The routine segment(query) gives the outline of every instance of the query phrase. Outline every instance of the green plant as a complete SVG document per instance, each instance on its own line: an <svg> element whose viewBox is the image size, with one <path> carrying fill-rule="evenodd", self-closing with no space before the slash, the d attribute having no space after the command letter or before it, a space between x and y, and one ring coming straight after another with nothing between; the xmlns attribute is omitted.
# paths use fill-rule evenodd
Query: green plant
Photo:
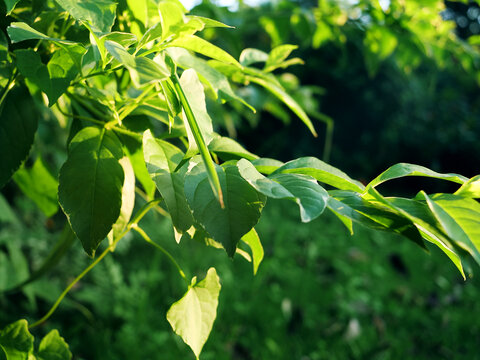
<svg viewBox="0 0 480 360"><path fill-rule="evenodd" d="M255 273L263 257L263 249L255 227L268 198L283 199L298 204L302 222L313 221L327 209L337 216L353 235L353 223L402 235L423 247L425 240L439 247L465 277L461 258L468 254L480 263L480 237L478 232L480 175L470 179L456 174L441 174L420 166L402 163L392 166L365 186L343 172L314 157L304 157L284 163L252 154L234 140L214 132L214 123L206 107L205 93L219 103L234 102L253 110L238 94L237 89L253 83L264 88L280 100L316 135L313 123L302 108L284 88L273 71L302 61L288 58L295 47L291 45L279 45L267 53L254 49L243 50L238 61L228 53L195 34L211 27L229 28L218 21L188 14L178 1L144 1L110 2L57 0L40 3L5 1L9 24L5 24L10 43L2 36L1 58L2 112L0 119L0 186L4 186L12 176L22 191L48 216L56 214L60 206L66 217L63 234L41 266L21 283L9 286L9 292L20 289L53 267L78 237L87 255L95 260L72 281L44 317L29 326L33 328L48 319L73 286L115 249L120 240L132 230L165 255L177 269L187 288L184 296L170 307L166 319L198 358L215 320L220 284L215 268L210 268L203 280L188 279L178 262L160 243L151 239L139 222L151 210L171 218L177 242L197 241L225 250L231 258L237 253L252 261ZM383 182L408 176L428 177L453 182L459 188L452 194L429 194L421 190L414 198L385 197L376 189ZM46 144L50 132L58 132L66 140L68 150L58 157ZM45 164L48 157L55 159L51 163L61 165L57 176L52 175ZM34 166L21 165L29 155L33 143ZM0 339L8 359L11 354L5 345L9 340ZM94 255L106 238L108 243L99 255ZM238 246L241 241L249 247L250 254Z"/></svg>

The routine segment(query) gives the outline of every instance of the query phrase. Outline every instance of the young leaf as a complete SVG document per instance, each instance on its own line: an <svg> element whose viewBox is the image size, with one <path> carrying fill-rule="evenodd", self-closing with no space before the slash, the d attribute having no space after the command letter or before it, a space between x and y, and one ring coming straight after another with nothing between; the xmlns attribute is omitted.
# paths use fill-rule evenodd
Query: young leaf
<svg viewBox="0 0 480 360"><path fill-rule="evenodd" d="M0 332L0 350L2 347L6 355L7 360L27 360L33 352L34 337L28 332L28 325L26 320L20 320L7 326L2 330Z"/></svg>
<svg viewBox="0 0 480 360"><path fill-rule="evenodd" d="M358 181L352 179L342 171L314 157L303 157L290 161L286 163L271 174L286 173L294 173L307 175L311 176L320 182L325 183L341 190L347 190L359 192L363 191L365 187Z"/></svg>
<svg viewBox="0 0 480 360"><path fill-rule="evenodd" d="M241 237L250 231L259 220L260 214L266 200L265 196L259 193L242 178L236 166L228 165L223 168L215 164L224 196L225 208L222 208L215 198L209 183L204 164L200 162L187 173L185 181L185 194L195 219L201 224L214 240L222 244L230 257L235 254L236 246Z"/></svg>
<svg viewBox="0 0 480 360"><path fill-rule="evenodd" d="M244 159L238 161L237 166L242 177L259 192L269 197L280 199L291 199L299 205L302 222L308 222L319 216L324 210L327 204L328 198L328 193L317 183L315 179L309 176L296 174L277 174L273 175L268 178L259 173L251 163Z"/></svg>
<svg viewBox="0 0 480 360"><path fill-rule="evenodd" d="M430 209L437 219L448 236L461 247L468 251L475 260L480 264L480 204L473 199L464 198L449 194L442 194L431 196L422 193Z"/></svg>
<svg viewBox="0 0 480 360"><path fill-rule="evenodd" d="M304 123L313 135L316 137L318 136L314 127L309 117L298 103L280 86L274 82L270 80L265 77L253 76L247 76L248 80L261 86L265 88L291 109Z"/></svg>
<svg viewBox="0 0 480 360"><path fill-rule="evenodd" d="M74 42L68 40L64 40L57 38L53 38L46 35L34 29L26 23L22 22L12 22L7 28L7 32L13 44L14 43L34 39L50 41L66 44L74 44Z"/></svg>
<svg viewBox="0 0 480 360"><path fill-rule="evenodd" d="M82 22L88 22L92 27L95 32L101 32L103 33L110 32L116 17L116 2L109 0L83 0L79 2L75 0L54 0L76 20Z"/></svg>
<svg viewBox="0 0 480 360"><path fill-rule="evenodd" d="M265 52L257 49L251 48L246 48L241 52L239 60L240 60L241 65L246 66L248 66L254 63L262 62L266 62L268 60L269 56L270 55Z"/></svg>
<svg viewBox="0 0 480 360"><path fill-rule="evenodd" d="M189 35L174 40L167 45L170 47L181 47L201 54L216 60L230 64L234 65L241 69L242 65L234 58L229 54L220 48L205 40L194 35Z"/></svg>
<svg viewBox="0 0 480 360"><path fill-rule="evenodd" d="M177 232L182 233L186 232L193 224L193 219L185 197L184 188L184 175L174 171L182 160L184 155L180 150L170 143L160 140L156 140L148 129L144 134L143 141L143 145L145 161L149 172L165 202L172 219L172 222Z"/></svg>
<svg viewBox="0 0 480 360"><path fill-rule="evenodd" d="M253 272L255 276L259 266L263 259L264 255L264 250L259 237L255 229L253 228L240 239L247 244L250 248L252 252L253 264Z"/></svg>
<svg viewBox="0 0 480 360"><path fill-rule="evenodd" d="M292 51L299 47L295 45L284 44L276 47L269 53L265 66L264 71L269 72L274 70L278 67L282 66L282 62L289 56Z"/></svg>
<svg viewBox="0 0 480 360"><path fill-rule="evenodd" d="M148 58L144 57L137 57L129 53L124 47L119 44L109 40L106 40L104 44L106 49L116 60L122 64L129 70L131 78L137 88L147 84L164 80L170 76L170 72L159 64Z"/></svg>
<svg viewBox="0 0 480 360"><path fill-rule="evenodd" d="M208 146L210 151L216 153L219 157L225 161L229 160L234 159L244 158L250 160L258 159L258 156L250 152L234 140L228 137L223 137L215 134L213 139Z"/></svg>
<svg viewBox="0 0 480 360"><path fill-rule="evenodd" d="M38 53L31 49L21 49L15 51L17 59L17 65L21 74L34 84L40 89L47 94L49 106L52 106L57 100L67 89L71 81L75 78L78 73L76 66L69 53L65 50L61 49L55 52L47 65L43 64Z"/></svg>
<svg viewBox="0 0 480 360"><path fill-rule="evenodd" d="M2 188L27 157L34 140L34 136L37 129L37 117L30 114L25 114L26 108L24 107L25 103L14 99L20 94L12 92L7 97L3 109L0 106L0 188Z"/></svg>
<svg viewBox="0 0 480 360"><path fill-rule="evenodd" d="M422 166L412 164L404 163L398 163L389 168L373 180L367 185L367 188L372 188L386 181L398 178L409 176L416 176L429 177L446 180L462 184L466 182L468 179L460 175L456 174L444 174L438 173Z"/></svg>
<svg viewBox="0 0 480 360"><path fill-rule="evenodd" d="M36 356L37 360L68 360L72 359L72 355L69 349L68 345L65 341L59 334L57 330L52 330L44 337L40 343L38 351Z"/></svg>
<svg viewBox="0 0 480 360"><path fill-rule="evenodd" d="M85 127L73 139L70 145L70 152L67 160L60 170L59 183L59 201L73 229L88 255L93 257L99 244L107 235L120 214L122 198L122 189L124 181L124 173L119 161L123 156L122 146L116 135L95 127Z"/></svg>
<svg viewBox="0 0 480 360"><path fill-rule="evenodd" d="M40 156L38 157L31 169L21 168L14 174L13 178L15 182L20 188L24 194L28 196L48 218L53 215L58 211L58 202L57 195L58 183L57 179L52 176L45 166Z"/></svg>
<svg viewBox="0 0 480 360"><path fill-rule="evenodd" d="M218 276L214 268L210 268L207 273L205 279L197 283L195 276L192 280L192 283L185 295L171 306L167 313L167 319L176 334L182 337L183 341L190 347L198 360L202 349L212 329L216 314L218 303L218 299L221 287Z"/></svg>

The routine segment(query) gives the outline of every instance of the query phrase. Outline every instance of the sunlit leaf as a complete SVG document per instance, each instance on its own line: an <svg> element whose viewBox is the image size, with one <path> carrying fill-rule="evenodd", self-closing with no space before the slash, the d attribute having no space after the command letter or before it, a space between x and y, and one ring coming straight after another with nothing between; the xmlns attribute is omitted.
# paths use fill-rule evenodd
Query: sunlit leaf
<svg viewBox="0 0 480 360"><path fill-rule="evenodd" d="M52 330L44 337L40 343L38 351L36 356L38 360L68 360L72 359L72 355L67 344L63 338L59 334L57 330Z"/></svg>
<svg viewBox="0 0 480 360"><path fill-rule="evenodd" d="M79 2L75 0L54 0L77 21L85 21L90 23L94 31L105 32L109 32L113 26L116 16L116 2L109 0L83 0Z"/></svg>
<svg viewBox="0 0 480 360"><path fill-rule="evenodd" d="M175 333L182 337L183 341L190 346L198 360L202 349L212 329L216 314L218 303L218 299L221 287L218 276L214 268L210 268L204 280L196 283L196 278L193 278L188 290L182 298L171 306L167 314L167 318Z"/></svg>
<svg viewBox="0 0 480 360"><path fill-rule="evenodd" d="M264 256L264 250L257 232L254 228L251 230L240 239L247 244L250 248L252 253L253 263L253 272L255 276Z"/></svg>
<svg viewBox="0 0 480 360"><path fill-rule="evenodd" d="M34 339L28 330L28 325L26 320L20 320L7 326L2 330L0 332L0 344L4 351L8 360L29 360L29 354L33 354L33 347Z"/></svg>

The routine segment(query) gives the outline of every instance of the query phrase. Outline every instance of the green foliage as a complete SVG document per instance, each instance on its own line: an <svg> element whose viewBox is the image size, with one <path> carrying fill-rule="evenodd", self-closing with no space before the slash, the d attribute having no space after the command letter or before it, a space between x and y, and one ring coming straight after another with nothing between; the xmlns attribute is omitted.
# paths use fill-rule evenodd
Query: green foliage
<svg viewBox="0 0 480 360"><path fill-rule="evenodd" d="M261 21L276 46L269 52L249 48L240 53L239 60L207 39L208 29L229 27L213 19L189 15L178 1L152 1L117 3L107 0L82 2L58 0L28 5L26 10L15 9L16 2L6 2L10 25L5 29L15 49L9 52L8 43L1 48L4 71L0 73L2 87L0 127L0 188L12 177L21 189L48 216L55 215L59 204L65 216L58 215L65 231L38 270L5 287L16 290L36 280L59 261L77 236L87 255L93 258L106 238L110 243L65 289L45 316L30 326L35 327L49 318L69 291L94 267L126 239L131 229L167 257L185 281L186 275L175 259L161 243L153 241L139 222L151 210L170 218L178 242L197 240L213 247L223 248L231 258L237 253L253 263L253 273L257 272L264 255L263 246L255 229L268 198L294 201L299 207L302 222L311 222L328 209L353 233L354 223L401 235L424 247L424 240L440 248L452 261L464 277L465 250L480 264L478 177L469 178L455 174L441 174L420 166L402 163L392 166L365 186L342 171L314 157L303 157L284 163L271 159L259 158L230 137L217 134L234 132L234 127L207 106L207 100L215 107L232 106L238 114L255 109L241 95L258 85L289 109L317 136L311 115L331 125L302 95L294 97L295 78L278 74L280 70L304 61L290 56L297 46L283 43L283 31L276 19L264 17ZM428 53L439 64L448 64L450 47L459 46L451 37L451 27L439 18L440 3L432 2L425 12L413 2L392 1L388 11L383 11L378 4L364 1L342 6L329 1L320 1L316 13L316 29L312 35L313 46L319 47L331 38L344 39L349 32L342 28L357 10L370 16L363 44L367 50L366 65L371 76L376 74L382 62L395 52L400 52L398 67L404 68L420 66L418 51ZM198 358L212 328L216 315L220 286L216 270L209 268L205 279L197 283L194 276L184 297L172 305L166 319ZM459 187L455 193L428 194L423 191L413 198L383 196L376 188L384 182L411 176L427 177L454 182ZM41 160L51 156L41 145L34 146L35 165L20 167L30 152L37 129L38 117L42 131L57 129L67 143L55 164L58 171L58 200L55 192L57 181ZM0 343L7 357L15 359L33 354L33 339L24 320L6 328L0 335ZM71 354L57 332L45 336L36 355L38 359L70 358ZM399 34L384 27L402 10L406 11ZM415 40L402 41L400 35L406 30ZM461 64L467 69L474 67L474 62L467 59ZM297 12L296 24L307 20ZM16 102L17 91L27 96ZM243 243L251 249L251 255L241 248ZM281 114L282 109L271 105L272 111ZM428 25L431 19L438 21L433 29ZM11 215L0 221L14 222Z"/></svg>

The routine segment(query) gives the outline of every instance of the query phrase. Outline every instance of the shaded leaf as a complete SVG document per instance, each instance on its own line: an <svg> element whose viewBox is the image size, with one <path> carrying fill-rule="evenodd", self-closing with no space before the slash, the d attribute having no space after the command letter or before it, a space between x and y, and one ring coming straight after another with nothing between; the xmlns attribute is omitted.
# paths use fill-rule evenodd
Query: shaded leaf
<svg viewBox="0 0 480 360"><path fill-rule="evenodd" d="M16 5L19 1L20 0L4 0L6 6L7 14L6 14L7 16L11 14L11 13L14 9Z"/></svg>
<svg viewBox="0 0 480 360"><path fill-rule="evenodd" d="M215 164L224 197L225 208L221 209L221 205L217 202L210 186L204 164L200 163L195 166L187 173L185 181L185 194L195 219L201 224L214 240L222 244L230 257L234 255L238 241L255 226L259 219L261 211L266 201L265 196L257 192L240 174L237 167L232 165L223 168Z"/></svg>
<svg viewBox="0 0 480 360"><path fill-rule="evenodd" d="M347 190L359 192L363 191L365 187L358 181L351 179L348 175L336 168L314 157L303 157L287 162L271 174L284 173L294 173L307 175L311 176L320 182L325 183L341 190Z"/></svg>
<svg viewBox="0 0 480 360"><path fill-rule="evenodd" d="M196 283L196 277L192 278L192 283L184 296L172 305L167 313L167 318L175 333L182 337L183 341L190 346L196 357L198 359L202 349L212 329L216 314L218 303L218 299L221 287L218 276L214 268L210 268L204 280Z"/></svg>
<svg viewBox="0 0 480 360"><path fill-rule="evenodd" d="M122 196L122 189L124 181L124 173L119 161L123 156L122 146L116 135L95 127L86 127L76 134L70 145L69 157L60 170L59 185L59 201L75 233L80 240L88 255L93 256L100 242L105 238L120 215Z"/></svg>
<svg viewBox="0 0 480 360"><path fill-rule="evenodd" d="M37 357L38 360L70 360L72 357L69 347L63 338L59 334L57 330L52 330L43 338L39 346Z"/></svg>
<svg viewBox="0 0 480 360"><path fill-rule="evenodd" d="M244 158L250 160L258 159L258 156L250 152L234 140L228 137L218 136L217 134L213 139L208 146L209 150L219 155L219 157L226 161L234 159Z"/></svg>
<svg viewBox="0 0 480 360"><path fill-rule="evenodd" d="M26 96L12 91L7 97L0 115L0 188L2 188L27 157L34 140L34 138L37 128L37 117L24 112L29 109L24 107L25 103L14 99L19 99L18 96Z"/></svg>
<svg viewBox="0 0 480 360"><path fill-rule="evenodd" d="M165 202L168 210L171 216L173 225L179 233L185 233L193 224L193 218L185 197L184 188L184 174L174 171L182 160L184 154L180 150L170 143L160 140L156 140L152 135L149 129L144 134L143 141L143 145L145 161L149 172Z"/></svg>
<svg viewBox="0 0 480 360"><path fill-rule="evenodd" d="M20 320L7 326L2 330L0 332L0 345L3 349L8 360L25 360L29 359L29 354L33 354L33 347L34 339L28 330L28 325L26 320Z"/></svg>

